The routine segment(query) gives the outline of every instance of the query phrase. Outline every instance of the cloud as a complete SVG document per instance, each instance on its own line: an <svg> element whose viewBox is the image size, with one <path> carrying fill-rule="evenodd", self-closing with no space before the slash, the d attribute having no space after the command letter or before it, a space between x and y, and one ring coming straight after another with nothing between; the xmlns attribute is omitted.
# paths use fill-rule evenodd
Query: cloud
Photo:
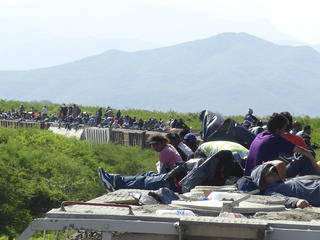
<svg viewBox="0 0 320 240"><path fill-rule="evenodd" d="M230 25L223 22L233 22L241 25L245 22L249 24L265 19L281 32L304 42L320 42L320 36L318 10L320 6L320 1L315 0L302 1L298 0L182 0L66 0L0 0L0 14L1 18L20 24L36 27L55 35L70 36L89 36L113 38L132 38L164 42L181 41L205 37L223 31L228 31ZM263 25L251 24L258 31L262 31Z"/></svg>
<svg viewBox="0 0 320 240"><path fill-rule="evenodd" d="M29 4L36 1L32 0L0 0L0 7L1 5L6 6L11 6L24 5Z"/></svg>

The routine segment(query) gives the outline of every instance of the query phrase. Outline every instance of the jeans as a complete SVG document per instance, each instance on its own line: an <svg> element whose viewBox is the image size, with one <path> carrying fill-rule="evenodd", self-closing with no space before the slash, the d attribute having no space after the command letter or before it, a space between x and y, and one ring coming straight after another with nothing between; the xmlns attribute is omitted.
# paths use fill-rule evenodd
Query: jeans
<svg viewBox="0 0 320 240"><path fill-rule="evenodd" d="M147 172L149 173L144 173L140 175L134 176L128 176L114 175L115 179L114 180L115 189L138 189L153 190L157 190L163 187L166 187L173 191L177 191L175 184L175 179L173 178L169 178L171 179L164 180L165 175L167 174L159 174L152 172Z"/></svg>
<svg viewBox="0 0 320 240"><path fill-rule="evenodd" d="M297 160L295 160L288 164L287 167L286 174L286 178L290 178L295 177L298 175L300 176L309 175L317 175L317 173L314 167L311 162L311 160L306 157L302 156Z"/></svg>

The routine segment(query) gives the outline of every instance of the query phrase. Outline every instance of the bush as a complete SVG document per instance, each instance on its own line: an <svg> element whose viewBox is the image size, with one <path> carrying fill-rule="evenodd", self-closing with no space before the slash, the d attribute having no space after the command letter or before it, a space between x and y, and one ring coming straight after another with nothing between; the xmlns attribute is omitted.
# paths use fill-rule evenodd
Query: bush
<svg viewBox="0 0 320 240"><path fill-rule="evenodd" d="M60 203L65 200L78 201L86 201L104 194L104 188L100 183L97 172L100 165L112 172L128 175L138 174L146 170L155 170L154 166L157 159L156 153L150 150L143 151L138 147L124 147L111 144L93 144L75 139L69 139L51 132L35 129L14 129L0 128L0 139L6 139L0 143L0 212L0 236L5 235L12 238L23 231L30 223L33 218L40 217L50 209L59 207Z"/></svg>

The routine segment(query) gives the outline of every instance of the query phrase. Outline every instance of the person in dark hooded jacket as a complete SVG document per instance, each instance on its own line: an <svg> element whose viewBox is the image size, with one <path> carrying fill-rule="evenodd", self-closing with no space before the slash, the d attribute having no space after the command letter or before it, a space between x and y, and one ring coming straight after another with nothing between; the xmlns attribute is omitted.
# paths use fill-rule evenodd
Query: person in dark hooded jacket
<svg viewBox="0 0 320 240"><path fill-rule="evenodd" d="M253 170L251 174L251 178L254 185L260 188L262 194L265 195L273 196L273 195L281 197L285 199L285 206L288 208L303 208L313 206L320 207L320 176L313 175L298 177L293 178L286 180L280 177L278 170L273 164L268 163L260 165ZM241 187L237 186L241 191Z"/></svg>

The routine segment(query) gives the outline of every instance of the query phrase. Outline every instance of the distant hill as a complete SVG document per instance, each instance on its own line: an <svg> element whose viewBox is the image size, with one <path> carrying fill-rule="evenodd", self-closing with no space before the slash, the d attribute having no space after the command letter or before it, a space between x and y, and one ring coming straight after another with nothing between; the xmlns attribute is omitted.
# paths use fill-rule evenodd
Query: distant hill
<svg viewBox="0 0 320 240"><path fill-rule="evenodd" d="M320 52L320 44L317 44L310 46L316 50L316 51Z"/></svg>
<svg viewBox="0 0 320 240"><path fill-rule="evenodd" d="M45 67L58 65L70 62L89 56L95 55L111 49L117 49L127 51L135 51L155 48L161 45L144 41L132 39L121 39L86 37L68 37L56 36L38 29L8 22L0 18L0 70L26 70Z"/></svg>
<svg viewBox="0 0 320 240"><path fill-rule="evenodd" d="M157 49L134 52L127 52L112 50L102 54L59 66L27 71L0 71L1 94L0 98L30 100L39 99L47 99L54 102L74 102L86 105L110 105L120 108L125 107L165 111L170 109L183 112L194 111L199 111L205 108L230 115L246 113L248 107L252 107L258 115L270 114L275 111L289 111L295 114L307 114L311 116L319 116L318 111L320 81L320 54L310 47L303 46L297 47L281 46L244 33L223 33L210 38Z"/></svg>

